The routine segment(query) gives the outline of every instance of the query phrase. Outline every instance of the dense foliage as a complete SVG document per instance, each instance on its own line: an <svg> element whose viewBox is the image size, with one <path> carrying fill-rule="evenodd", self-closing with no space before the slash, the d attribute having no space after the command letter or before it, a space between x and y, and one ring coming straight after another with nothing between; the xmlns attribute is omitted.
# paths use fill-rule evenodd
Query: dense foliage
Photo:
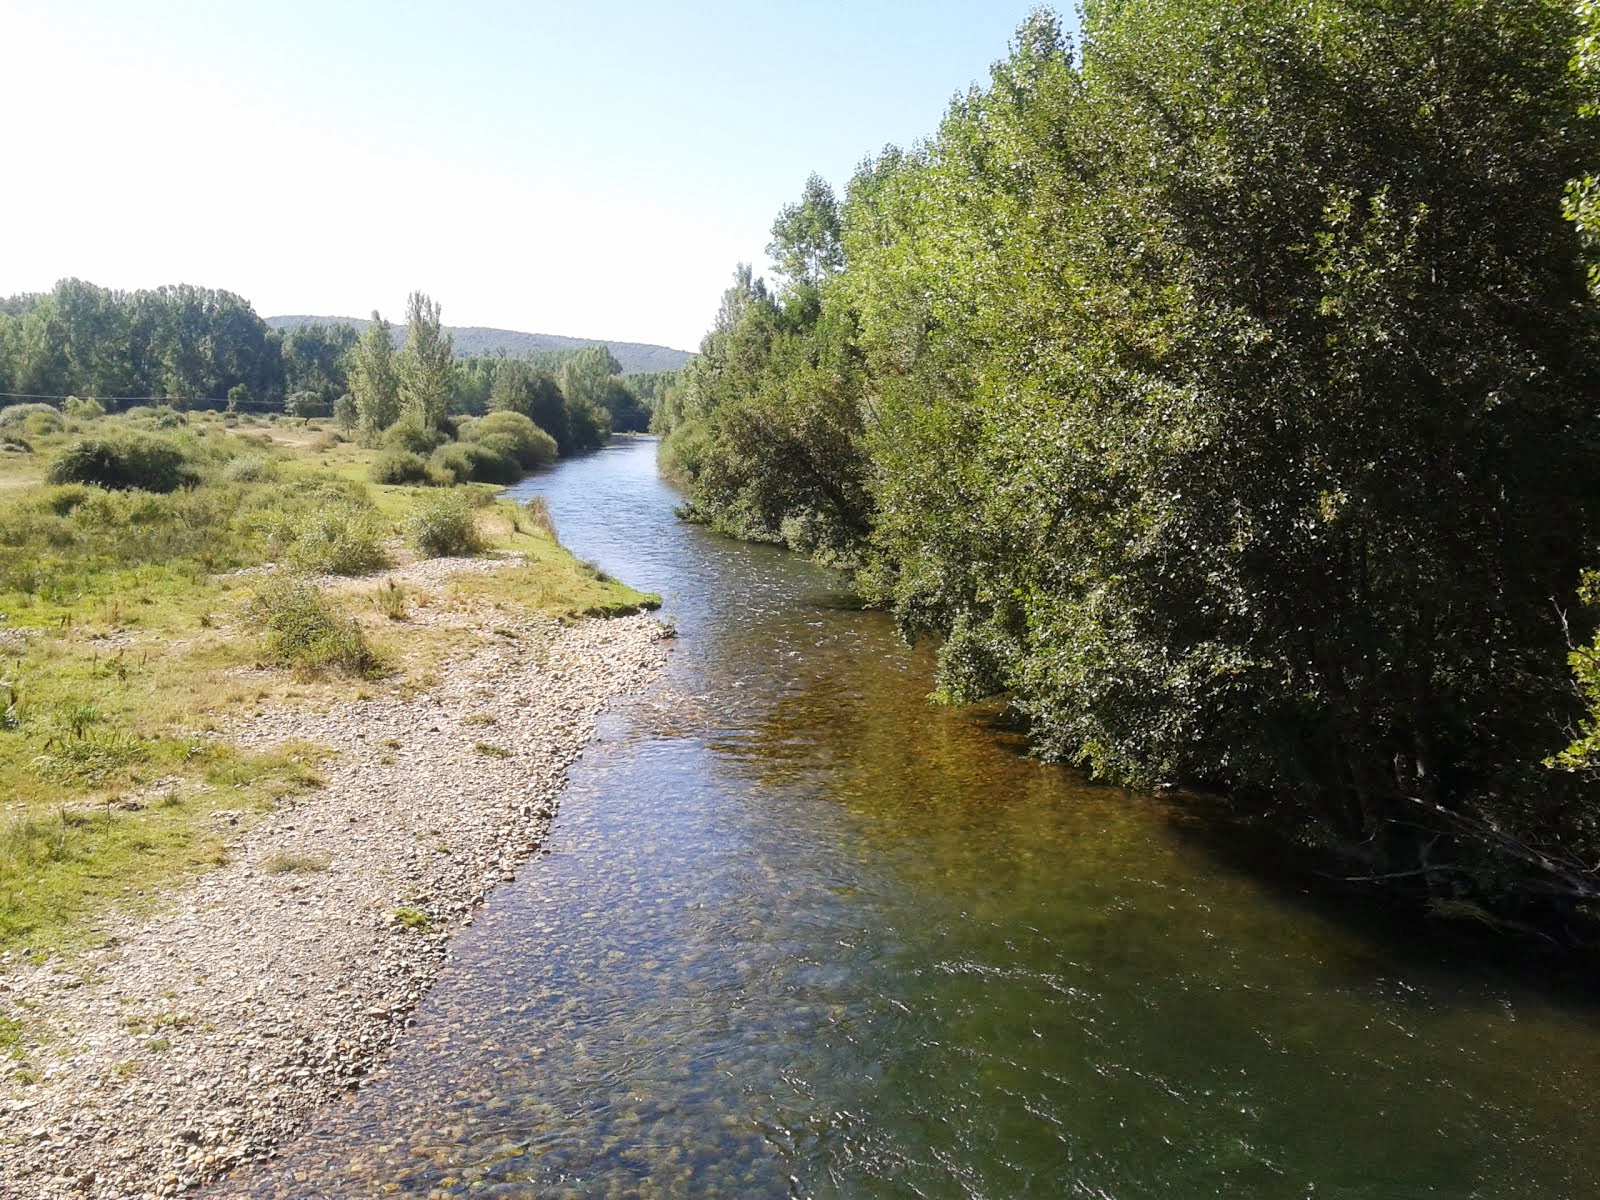
<svg viewBox="0 0 1600 1200"><path fill-rule="evenodd" d="M128 293L109 290L75 280L62 280L51 293L0 301L0 392L52 395L165 396L177 401L224 398L236 386L258 395L283 389L282 365L278 343L245 300L229 292L183 286Z"/></svg>
<svg viewBox="0 0 1600 1200"><path fill-rule="evenodd" d="M287 413L299 417L334 415L349 430L378 434L403 418L433 430L451 413L480 414L494 407L527 414L555 437L564 455L595 449L610 432L645 430L665 372L647 375L640 393L607 347L574 339L543 339L560 345L509 358L504 352L460 357L450 330L441 324L439 304L419 291L408 298L406 324L397 331L375 311L367 322L299 320L283 329L271 328L237 294L185 286L123 293L75 280L62 280L51 293L0 299L0 398L61 403L70 397L116 411L130 404L160 402L176 408ZM624 344L631 361L655 363L659 357L636 352L663 348ZM480 345L487 330L466 330L470 344Z"/></svg>
<svg viewBox="0 0 1600 1200"><path fill-rule="evenodd" d="M1583 245L1597 155L1592 79L1594 6L1551 0L1254 0L1223 7L1192 0L1099 0L1084 7L1082 48L1070 47L1051 13L1033 15L987 85L956 100L935 137L909 152L891 148L862 166L841 202L815 177L774 225L775 290L742 267L700 352L656 407L665 467L688 485L691 514L738 535L766 538L854 567L867 596L892 607L906 631L940 637L939 690L954 701L1005 692L1030 722L1040 751L1131 783L1179 780L1219 789L1357 863L1356 873L1419 884L1437 903L1519 920L1573 912L1600 896L1600 842L1587 775L1546 768L1583 716L1566 664L1575 590L1596 541L1595 437L1600 313L1586 285Z"/></svg>
<svg viewBox="0 0 1600 1200"><path fill-rule="evenodd" d="M542 369L555 370L565 357L587 346L604 345L622 365L624 374L665 374L677 369L692 356L687 353L661 345L610 340L603 342L593 339L473 326L448 326L457 354L465 358L497 359L507 357L532 361ZM287 332L308 325L349 325L359 333L366 325L361 319L305 315L266 317L269 327Z"/></svg>
<svg viewBox="0 0 1600 1200"><path fill-rule="evenodd" d="M194 483L197 477L182 451L169 441L136 433L118 437L83 438L70 445L52 461L46 473L46 481L53 484L88 484L114 490L140 490L164 494Z"/></svg>

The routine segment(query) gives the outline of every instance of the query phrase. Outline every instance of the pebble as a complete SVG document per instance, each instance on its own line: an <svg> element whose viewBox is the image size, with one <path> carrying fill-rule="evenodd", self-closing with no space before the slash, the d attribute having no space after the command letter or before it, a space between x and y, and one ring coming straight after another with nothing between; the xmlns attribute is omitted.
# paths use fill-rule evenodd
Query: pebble
<svg viewBox="0 0 1600 1200"><path fill-rule="evenodd" d="M227 864L179 888L153 919L110 921L104 948L35 964L25 954L0 961L0 1015L24 1022L24 1060L0 1084L0 1194L6 1200L114 1200L169 1197L213 1182L239 1163L265 1161L324 1102L343 1097L382 1060L448 956L449 938L543 843L568 766L589 739L603 706L651 680L665 656L663 627L646 615L565 626L548 618L462 604L418 606L412 620L460 626L478 645L440 668L425 694L377 694L363 700L263 710L222 734L232 745L259 749L292 740L326 745L338 752L320 768L327 786L295 797L240 836L238 810L217 807L216 826L235 837ZM496 569L494 558L419 562L391 574L417 588L441 582L458 572ZM283 854L323 860L326 870L273 874L268 864ZM512 753L504 758L477 749L485 740ZM401 909L417 910L426 923L396 917Z"/></svg>

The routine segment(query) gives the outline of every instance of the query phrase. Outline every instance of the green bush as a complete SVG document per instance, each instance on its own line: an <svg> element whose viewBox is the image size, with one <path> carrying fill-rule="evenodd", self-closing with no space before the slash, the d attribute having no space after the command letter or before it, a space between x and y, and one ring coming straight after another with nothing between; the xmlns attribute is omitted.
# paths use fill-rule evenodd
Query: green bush
<svg viewBox="0 0 1600 1200"><path fill-rule="evenodd" d="M557 446L554 438L522 413L511 411L498 411L473 422L463 433L463 438L486 447L513 459L525 469L533 469L551 464L557 459Z"/></svg>
<svg viewBox="0 0 1600 1200"><path fill-rule="evenodd" d="M257 453L238 455L226 463L222 470L222 477L231 482L261 482L274 478L277 473L277 463L267 455Z"/></svg>
<svg viewBox="0 0 1600 1200"><path fill-rule="evenodd" d="M521 467L516 460L479 443L456 443L441 447L434 452L430 465L435 472L452 483L480 482L504 484L514 482L522 475Z"/></svg>
<svg viewBox="0 0 1600 1200"><path fill-rule="evenodd" d="M386 448L405 450L420 455L427 455L446 440L444 435L424 428L413 421L402 420L385 431L380 444Z"/></svg>
<svg viewBox="0 0 1600 1200"><path fill-rule="evenodd" d="M62 413L53 406L47 403L29 402L10 405L0 409L0 430L9 434L24 430L35 433L56 431L62 427ZM43 422L48 428L34 429L29 425L30 421Z"/></svg>
<svg viewBox="0 0 1600 1200"><path fill-rule="evenodd" d="M459 491L451 491L421 500L406 523L409 539L418 552L425 557L469 555L480 551L484 544L476 524L474 509L469 496Z"/></svg>
<svg viewBox="0 0 1600 1200"><path fill-rule="evenodd" d="M380 484L395 485L429 483L428 463L421 455L404 449L390 449L379 455L369 467L369 479Z"/></svg>
<svg viewBox="0 0 1600 1200"><path fill-rule="evenodd" d="M75 396L68 396L64 403L65 414L70 418L81 420L86 420L102 417L105 413L105 407L99 400L92 397L82 398Z"/></svg>
<svg viewBox="0 0 1600 1200"><path fill-rule="evenodd" d="M174 429L188 424L188 419L186 415L170 407L133 406L122 413L122 419L129 424L154 429L163 430Z"/></svg>
<svg viewBox="0 0 1600 1200"><path fill-rule="evenodd" d="M81 440L68 447L51 464L46 473L47 482L54 484L81 483L121 490L136 489L164 493L195 484L197 476L181 449L169 441L141 435L126 435L119 437Z"/></svg>
<svg viewBox="0 0 1600 1200"><path fill-rule="evenodd" d="M247 610L249 618L263 627L267 650L276 662L310 672L332 671L369 677L382 671L382 663L355 621L338 615L319 591L301 580L272 582L256 594Z"/></svg>
<svg viewBox="0 0 1600 1200"><path fill-rule="evenodd" d="M93 494L85 485L73 483L55 487L46 492L43 498L44 507L58 516L66 516L87 500Z"/></svg>
<svg viewBox="0 0 1600 1200"><path fill-rule="evenodd" d="M369 507L347 502L319 506L304 515L291 530L288 560L299 570L315 574L362 575L389 565L389 557L383 546L384 526L378 514Z"/></svg>
<svg viewBox="0 0 1600 1200"><path fill-rule="evenodd" d="M21 426L23 432L31 436L40 437L60 432L64 429L65 423L60 413L51 410L47 412L35 412L26 417Z"/></svg>

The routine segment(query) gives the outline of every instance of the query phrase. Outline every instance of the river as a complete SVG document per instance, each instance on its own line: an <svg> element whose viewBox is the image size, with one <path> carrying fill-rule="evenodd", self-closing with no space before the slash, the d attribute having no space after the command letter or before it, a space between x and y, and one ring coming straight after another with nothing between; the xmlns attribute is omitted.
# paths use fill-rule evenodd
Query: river
<svg viewBox="0 0 1600 1200"><path fill-rule="evenodd" d="M331 1106L268 1168L233 1179L227 1191L254 1196L1188 1198L1580 1197L1600 1194L1600 1027L1596 1010L1415 937L1399 937L1218 853L1164 800L1094 785L1075 773L1037 763L986 713L929 706L930 656L900 643L885 617L853 610L836 577L773 548L735 543L674 519L675 494L656 477L653 442L639 438L524 481L513 493L544 496L565 544L633 585L662 593L679 635L663 682L608 717L573 774L548 849L491 897L384 1070L348 1103Z"/></svg>

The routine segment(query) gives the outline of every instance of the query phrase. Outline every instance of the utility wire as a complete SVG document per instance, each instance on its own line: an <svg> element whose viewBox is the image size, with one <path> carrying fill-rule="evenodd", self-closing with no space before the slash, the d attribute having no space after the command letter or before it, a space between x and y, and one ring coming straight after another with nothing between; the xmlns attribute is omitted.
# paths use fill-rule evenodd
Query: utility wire
<svg viewBox="0 0 1600 1200"><path fill-rule="evenodd" d="M145 401L167 402L174 399L182 399L193 402L219 402L214 397L127 396L99 396L76 393L68 395L32 394L0 392L0 397L22 399L47 400L64 400L75 397L100 401L122 402ZM226 403L225 399L220 402Z"/></svg>
<svg viewBox="0 0 1600 1200"><path fill-rule="evenodd" d="M169 404L174 400L181 400L187 405L192 406L205 404L225 406L231 402L227 398L207 397L128 396L97 396L77 393L63 395L0 392L0 399L10 399L48 401L64 401L71 398L90 399L103 402L114 403L149 402ZM251 400L246 406L275 410L277 408L265 401Z"/></svg>

